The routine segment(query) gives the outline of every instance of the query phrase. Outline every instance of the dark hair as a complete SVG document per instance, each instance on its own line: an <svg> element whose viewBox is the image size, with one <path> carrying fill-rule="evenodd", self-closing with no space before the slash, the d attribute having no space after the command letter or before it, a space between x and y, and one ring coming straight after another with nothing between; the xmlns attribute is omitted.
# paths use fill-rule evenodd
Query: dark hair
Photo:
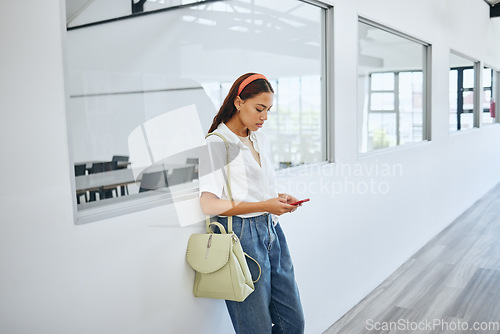
<svg viewBox="0 0 500 334"><path fill-rule="evenodd" d="M219 111L215 117L214 116L213 122L210 128L209 133L213 131L217 128L219 124L227 121L231 119L236 112L236 108L234 104L235 99L238 95L238 90L242 82L248 77L256 73L246 73L235 80ZM249 99L261 93L266 92L275 93L271 85L268 80L262 79L256 79L244 87L242 91L239 96L243 100Z"/></svg>

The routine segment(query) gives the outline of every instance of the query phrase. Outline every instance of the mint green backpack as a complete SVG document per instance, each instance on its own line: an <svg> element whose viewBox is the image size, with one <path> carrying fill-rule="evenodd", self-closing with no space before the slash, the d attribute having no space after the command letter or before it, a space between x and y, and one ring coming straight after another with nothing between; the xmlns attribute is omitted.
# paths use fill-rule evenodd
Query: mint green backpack
<svg viewBox="0 0 500 334"><path fill-rule="evenodd" d="M228 230L227 233L223 225L217 222L210 222L210 218L206 216L206 233L196 234L192 234L189 239L187 248L186 259L188 263L195 271L195 278L193 290L193 296L238 301L242 301L255 290L254 284L259 280L261 268L257 261L246 254L243 250L238 238L232 229L232 217L228 217ZM227 178L226 183L228 191L228 199L232 201L232 195L230 185L229 156L229 145L226 139L221 135L217 133L211 133L206 136L217 135L224 141L227 152ZM252 280L251 274L245 257L249 258L255 262L259 268L259 276L256 281ZM217 234L212 231L212 226L218 227L221 233Z"/></svg>

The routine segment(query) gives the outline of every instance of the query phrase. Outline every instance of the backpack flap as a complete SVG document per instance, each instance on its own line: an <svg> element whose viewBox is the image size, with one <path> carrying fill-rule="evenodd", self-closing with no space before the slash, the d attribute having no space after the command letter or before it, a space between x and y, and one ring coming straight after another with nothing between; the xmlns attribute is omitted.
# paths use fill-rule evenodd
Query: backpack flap
<svg viewBox="0 0 500 334"><path fill-rule="evenodd" d="M232 246L232 234L192 234L189 239L186 256L186 259L188 263L195 271L206 274L207 273L212 273L219 270L228 262L229 258L230 250Z"/></svg>

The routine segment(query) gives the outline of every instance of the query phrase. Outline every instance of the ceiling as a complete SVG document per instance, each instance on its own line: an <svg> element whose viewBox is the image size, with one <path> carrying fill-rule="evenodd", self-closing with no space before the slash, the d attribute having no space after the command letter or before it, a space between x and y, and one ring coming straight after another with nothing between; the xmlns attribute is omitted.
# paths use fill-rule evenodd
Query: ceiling
<svg viewBox="0 0 500 334"><path fill-rule="evenodd" d="M124 5L127 6L126 8L130 7L130 0L108 0L104 1L86 0L66 0L66 13L67 23L69 27L74 19L75 20L79 15L81 13L93 5L97 2L102 4L104 3L110 6L120 7ZM490 17L495 17L500 16L500 0L483 0L490 5ZM163 3L164 0L159 1L157 0L150 0L147 2L153 4L157 1ZM125 14L123 8L119 8L119 12ZM198 2L199 0L195 1L190 2ZM182 3L182 0L177 2ZM111 18L110 16L105 18Z"/></svg>
<svg viewBox="0 0 500 334"><path fill-rule="evenodd" d="M500 4L499 6L500 0L483 0L490 5L490 18L499 17L500 17Z"/></svg>
<svg viewBox="0 0 500 334"><path fill-rule="evenodd" d="M485 3L486 1L489 5L494 6L499 3L500 3L500 0L485 0Z"/></svg>
<svg viewBox="0 0 500 334"><path fill-rule="evenodd" d="M66 0L66 15L67 21L68 23L72 21L75 17L87 7L88 7L93 0Z"/></svg>

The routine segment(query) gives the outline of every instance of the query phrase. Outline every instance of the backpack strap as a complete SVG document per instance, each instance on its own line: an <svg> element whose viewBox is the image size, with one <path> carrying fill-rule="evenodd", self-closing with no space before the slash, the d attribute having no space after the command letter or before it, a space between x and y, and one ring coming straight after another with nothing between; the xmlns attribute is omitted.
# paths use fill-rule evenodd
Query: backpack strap
<svg viewBox="0 0 500 334"><path fill-rule="evenodd" d="M228 194L228 198L231 202L233 200L231 187L230 182L229 151L229 144L226 138L221 134L212 132L213 133L206 134L208 135L204 138L207 138L212 135L218 136L219 137L224 141L226 148L226 164L227 168L226 177L226 183ZM233 232L232 225L232 216L228 216L228 233L232 233ZM210 218L211 217L207 216L206 221L207 233L212 233L210 227Z"/></svg>

